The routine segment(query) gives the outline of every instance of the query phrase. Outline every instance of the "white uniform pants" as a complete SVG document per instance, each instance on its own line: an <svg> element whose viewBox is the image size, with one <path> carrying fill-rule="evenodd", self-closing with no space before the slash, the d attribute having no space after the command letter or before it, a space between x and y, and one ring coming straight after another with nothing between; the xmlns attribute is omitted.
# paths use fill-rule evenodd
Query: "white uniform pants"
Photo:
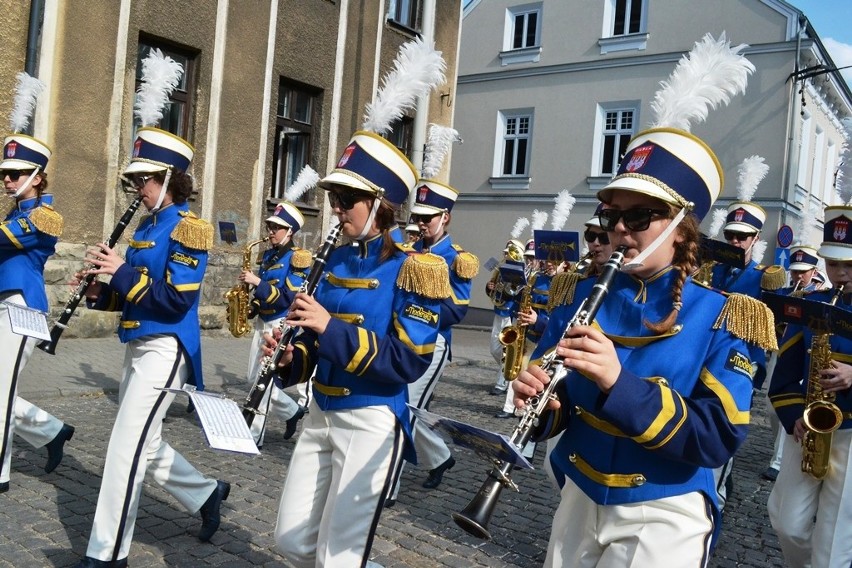
<svg viewBox="0 0 852 568"><path fill-rule="evenodd" d="M33 447L41 448L56 437L63 426L63 422L47 412L18 396L15 401L14 416L14 433L22 438Z"/></svg>
<svg viewBox="0 0 852 568"><path fill-rule="evenodd" d="M490 345L490 352L492 356L498 364L497 380L495 386L501 389L505 389L508 385L508 383L503 376L502 366L503 350L503 346L499 340L500 331L505 327L511 324L511 318L507 316L500 316L495 313L492 326Z"/></svg>
<svg viewBox="0 0 852 568"><path fill-rule="evenodd" d="M264 437L267 419L272 415L283 421L288 420L297 413L299 406L292 398L276 386L273 382L267 390L258 409L262 413L255 416L252 422L251 431L257 444L262 446ZM247 380L250 389L256 379L263 353L261 348L264 343L263 334L277 328L282 318L266 322L258 316L255 320L255 330L250 350Z"/></svg>
<svg viewBox="0 0 852 568"><path fill-rule="evenodd" d="M852 485L849 481L852 474L850 451L852 444L852 429L834 431L829 461L830 469L826 477L820 481L801 471L802 446L792 436L785 434L781 469L771 492L767 505L771 525L777 534L787 566L794 568L806 567L821 568L848 568L852 563Z"/></svg>
<svg viewBox="0 0 852 568"><path fill-rule="evenodd" d="M409 404L419 409L424 409L436 387L446 365L449 351L444 338L440 334L436 341L434 354L428 369L418 380L408 385L408 396ZM431 470L446 462L451 457L451 452L442 438L435 432L418 420L412 415L414 442L419 467ZM396 499L399 491L401 475L405 465L404 460L400 465L390 498Z"/></svg>
<svg viewBox="0 0 852 568"><path fill-rule="evenodd" d="M709 506L704 497L699 492L633 504L600 506L587 497L571 479L566 479L561 500L555 515L544 566L572 568L645 568L652 567L691 568L707 566L713 524Z"/></svg>
<svg viewBox="0 0 852 568"><path fill-rule="evenodd" d="M106 454L102 482L86 556L105 561L121 560L128 556L146 469L157 483L173 496L191 513L196 513L217 487L217 481L205 477L161 438L163 418L175 395L161 391L155 387L181 388L189 373L189 363L174 336L156 335L130 341L126 346L123 377L119 391L119 406Z"/></svg>
<svg viewBox="0 0 852 568"><path fill-rule="evenodd" d="M290 563L298 568L321 567L361 567L369 556L376 526L398 462L401 458L404 439L400 424L387 406L374 406L347 410L323 411L313 401L290 463L281 498L275 532L276 545Z"/></svg>

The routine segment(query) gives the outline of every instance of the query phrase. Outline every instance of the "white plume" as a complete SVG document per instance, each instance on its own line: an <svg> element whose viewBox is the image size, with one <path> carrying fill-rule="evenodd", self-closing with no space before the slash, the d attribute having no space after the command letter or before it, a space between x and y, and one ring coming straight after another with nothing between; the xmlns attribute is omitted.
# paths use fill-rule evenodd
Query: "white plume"
<svg viewBox="0 0 852 568"><path fill-rule="evenodd" d="M392 70L384 77L382 86L379 90L373 102L367 105L363 126L364 130L382 134L389 132L393 122L401 118L405 110L414 106L418 97L445 81L444 71L446 66L440 52L436 51L431 43L427 45L421 37L401 45Z"/></svg>
<svg viewBox="0 0 852 568"><path fill-rule="evenodd" d="M294 183L284 192L284 199L290 202L294 202L300 198L306 192L317 185L321 178L316 171L308 165L305 165L298 175Z"/></svg>
<svg viewBox="0 0 852 568"><path fill-rule="evenodd" d="M655 119L653 127L675 127L689 132L692 122L700 123L704 121L710 108L715 108L722 103L727 104L733 96L745 91L748 75L755 71L755 66L739 53L748 45L742 44L732 48L723 31L718 40L708 33L700 41L696 42L689 54L683 56L668 79L661 82L661 88L656 94L651 106Z"/></svg>
<svg viewBox="0 0 852 568"><path fill-rule="evenodd" d="M17 73L17 81L13 109L10 116L10 128L13 133L23 132L27 127L35 109L37 99L46 86L40 79L31 76L24 72Z"/></svg>
<svg viewBox="0 0 852 568"><path fill-rule="evenodd" d="M850 151L850 145L852 145L852 118L845 118L843 124L845 129L846 139L840 157L841 161L836 172L835 183L835 191L841 203L846 204L852 203L852 151Z"/></svg>
<svg viewBox="0 0 852 568"><path fill-rule="evenodd" d="M564 226L570 214L572 209L576 202L576 200L567 189L562 189L554 199L555 205L551 213L551 229L555 231L560 231Z"/></svg>
<svg viewBox="0 0 852 568"><path fill-rule="evenodd" d="M453 142L457 141L461 139L457 130L452 128L435 124L430 124L424 151L423 165L421 171L421 177L427 179L434 179L439 173L446 157Z"/></svg>
<svg viewBox="0 0 852 568"><path fill-rule="evenodd" d="M751 201L759 183L763 180L769 171L769 167L765 162L764 158L760 156L754 155L743 160L738 167L738 184L737 195L739 200L744 201Z"/></svg>
<svg viewBox="0 0 852 568"><path fill-rule="evenodd" d="M161 120L166 105L173 90L179 85L183 70L182 65L170 57L165 55L158 49L151 49L150 53L142 62L142 81L137 93L134 109L136 115L140 122L141 126L154 126Z"/></svg>
<svg viewBox="0 0 852 568"><path fill-rule="evenodd" d="M510 234L512 239L518 239L524 230L530 223L529 219L525 217L517 219L514 225Z"/></svg>
<svg viewBox="0 0 852 568"><path fill-rule="evenodd" d="M761 264L765 254L768 245L767 241L763 240L758 240L755 244L752 250L752 258L757 264Z"/></svg>
<svg viewBox="0 0 852 568"><path fill-rule="evenodd" d="M531 229L532 234L537 230L542 230L547 222L548 217L548 213L536 210L534 210L532 214Z"/></svg>
<svg viewBox="0 0 852 568"><path fill-rule="evenodd" d="M805 212L804 210L802 216L793 218L789 223L795 239L794 242L797 245L810 245L809 240L811 228L816 226L816 221L818 209L812 203Z"/></svg>
<svg viewBox="0 0 852 568"><path fill-rule="evenodd" d="M713 211L713 219L709 231L709 238L716 238L719 234L726 221L727 215L727 210L724 208L715 208Z"/></svg>

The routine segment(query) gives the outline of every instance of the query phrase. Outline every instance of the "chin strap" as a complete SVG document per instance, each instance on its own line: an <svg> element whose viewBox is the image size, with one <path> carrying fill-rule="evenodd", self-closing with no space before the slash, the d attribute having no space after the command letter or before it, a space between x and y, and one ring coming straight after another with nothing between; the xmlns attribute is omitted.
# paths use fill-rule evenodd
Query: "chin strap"
<svg viewBox="0 0 852 568"><path fill-rule="evenodd" d="M380 189L375 198L369 215L359 235L355 240L358 241L362 241L366 237L373 225L374 220L381 202L383 196L384 190Z"/></svg>
<svg viewBox="0 0 852 568"><path fill-rule="evenodd" d="M40 166L37 166L35 169L26 180L24 184L19 188L15 192L11 197L16 198L18 197L25 191L29 188L34 178L41 170Z"/></svg>
<svg viewBox="0 0 852 568"><path fill-rule="evenodd" d="M641 268L644 260L654 252L669 236L677 227L691 209L683 208L678 213L671 222L650 245L630 262L623 266L622 271L627 272L632 272Z"/></svg>
<svg viewBox="0 0 852 568"><path fill-rule="evenodd" d="M151 213L156 213L160 209L166 194L168 186L172 172L171 168L166 170L165 177L156 203L152 209L151 208Z"/></svg>

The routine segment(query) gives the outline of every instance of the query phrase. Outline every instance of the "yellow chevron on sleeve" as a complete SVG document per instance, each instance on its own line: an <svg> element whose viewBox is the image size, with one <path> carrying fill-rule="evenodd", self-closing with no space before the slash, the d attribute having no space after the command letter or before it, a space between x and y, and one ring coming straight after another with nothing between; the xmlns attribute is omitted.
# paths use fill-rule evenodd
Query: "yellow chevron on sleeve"
<svg viewBox="0 0 852 568"><path fill-rule="evenodd" d="M133 286L126 296L126 300L137 304L144 296L151 284L151 280L146 273L140 273L140 278L136 285Z"/></svg>
<svg viewBox="0 0 852 568"><path fill-rule="evenodd" d="M703 384L717 396L721 403L728 419L732 425L748 425L750 414L748 410L744 411L740 411L729 390L704 367L700 375L700 379Z"/></svg>
<svg viewBox="0 0 852 568"><path fill-rule="evenodd" d="M5 224L0 225L0 231L2 231L13 245L18 249L22 249L23 246L12 233Z"/></svg>
<svg viewBox="0 0 852 568"><path fill-rule="evenodd" d="M803 340L804 335L802 331L800 331L792 336L779 347L778 355L779 359L783 353L799 341Z"/></svg>
<svg viewBox="0 0 852 568"><path fill-rule="evenodd" d="M435 348L435 343L418 345L413 342L403 327L399 322L395 313L393 319L394 328L398 337L406 346L419 355L424 355L433 353Z"/></svg>
<svg viewBox="0 0 852 568"><path fill-rule="evenodd" d="M373 333L361 327L357 328L359 346L352 358L345 368L345 371L355 374L360 367L362 373L369 365L375 357L377 353L376 341Z"/></svg>
<svg viewBox="0 0 852 568"><path fill-rule="evenodd" d="M661 408L656 417L646 431L632 438L637 442L644 444L656 438L665 426L674 417L676 409L671 388L658 387L661 399Z"/></svg>

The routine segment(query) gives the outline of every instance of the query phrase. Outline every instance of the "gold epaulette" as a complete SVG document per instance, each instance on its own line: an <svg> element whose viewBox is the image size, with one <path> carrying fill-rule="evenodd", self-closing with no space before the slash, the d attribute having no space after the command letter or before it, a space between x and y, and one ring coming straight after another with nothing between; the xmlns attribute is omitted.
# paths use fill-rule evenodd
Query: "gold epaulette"
<svg viewBox="0 0 852 568"><path fill-rule="evenodd" d="M713 261L709 261L701 264L699 268L693 273L692 277L695 282L707 285L712 281L712 270L716 263Z"/></svg>
<svg viewBox="0 0 852 568"><path fill-rule="evenodd" d="M779 265L774 265L763 268L763 273L761 279L761 288L765 290L779 290L785 286L787 279L787 275L785 269Z"/></svg>
<svg viewBox="0 0 852 568"><path fill-rule="evenodd" d="M39 231L54 237L60 237L63 230L63 217L49 205L43 204L29 212L29 218L32 223Z"/></svg>
<svg viewBox="0 0 852 568"><path fill-rule="evenodd" d="M290 263L292 267L300 269L305 269L310 267L312 262L312 254L309 250L298 248L294 248Z"/></svg>
<svg viewBox="0 0 852 568"><path fill-rule="evenodd" d="M580 275L575 271L561 273L554 276L551 282L547 306L547 311L550 312L557 307L563 305L567 305L573 302L575 289L577 284L580 279Z"/></svg>
<svg viewBox="0 0 852 568"><path fill-rule="evenodd" d="M409 242L394 242L397 249L407 254L410 253L417 252L414 248L414 244Z"/></svg>
<svg viewBox="0 0 852 568"><path fill-rule="evenodd" d="M778 349L773 312L762 302L744 294L735 293L728 295L727 300L712 329L719 329L724 323L729 332L738 337L769 351L774 351Z"/></svg>
<svg viewBox="0 0 852 568"><path fill-rule="evenodd" d="M460 278L467 279L472 279L479 273L479 261L476 255L457 248L458 253L458 254L453 262L452 268Z"/></svg>
<svg viewBox="0 0 852 568"><path fill-rule="evenodd" d="M432 299L444 299L449 297L451 292L448 269L447 265L443 257L431 253L409 254L399 272L396 284L402 289Z"/></svg>
<svg viewBox="0 0 852 568"><path fill-rule="evenodd" d="M214 232L213 226L205 220L199 218L191 212L182 212L179 213L183 218L177 225L171 234L171 238L185 246L197 250L208 250L212 248Z"/></svg>

